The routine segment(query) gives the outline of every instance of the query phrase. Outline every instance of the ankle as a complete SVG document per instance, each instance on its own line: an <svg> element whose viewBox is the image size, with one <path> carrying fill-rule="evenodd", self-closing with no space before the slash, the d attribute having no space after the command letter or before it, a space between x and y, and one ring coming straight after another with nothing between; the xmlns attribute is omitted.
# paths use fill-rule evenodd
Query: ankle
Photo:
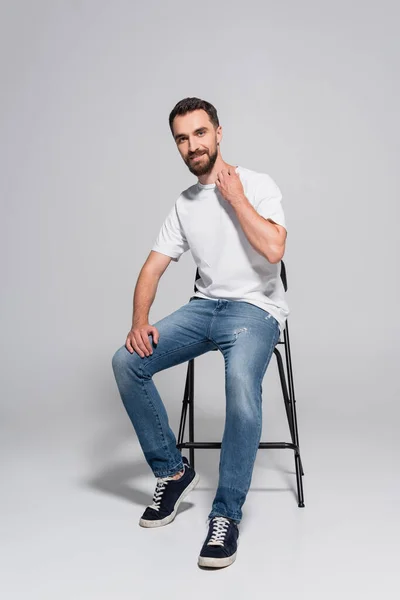
<svg viewBox="0 0 400 600"><path fill-rule="evenodd" d="M177 473L173 476L172 477L173 480L180 479L181 475L182 477L184 473L184 468L183 470Z"/></svg>

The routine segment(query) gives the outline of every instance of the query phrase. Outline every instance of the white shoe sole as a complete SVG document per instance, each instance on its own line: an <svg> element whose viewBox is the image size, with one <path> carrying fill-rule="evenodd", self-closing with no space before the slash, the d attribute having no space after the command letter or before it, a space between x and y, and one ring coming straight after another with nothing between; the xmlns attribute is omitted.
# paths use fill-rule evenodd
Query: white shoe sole
<svg viewBox="0 0 400 600"><path fill-rule="evenodd" d="M182 493L175 502L174 509L168 516L160 520L149 520L141 518L139 522L140 526L148 528L160 527L168 524L173 521L176 515L179 505L192 489L194 489L198 483L200 479L199 474L196 473L195 477L193 479L190 484L186 487Z"/></svg>
<svg viewBox="0 0 400 600"><path fill-rule="evenodd" d="M216 568L228 566L234 562L236 558L237 552L234 553L234 554L228 557L222 558L205 557L199 556L198 561L198 565L206 567L212 567Z"/></svg>

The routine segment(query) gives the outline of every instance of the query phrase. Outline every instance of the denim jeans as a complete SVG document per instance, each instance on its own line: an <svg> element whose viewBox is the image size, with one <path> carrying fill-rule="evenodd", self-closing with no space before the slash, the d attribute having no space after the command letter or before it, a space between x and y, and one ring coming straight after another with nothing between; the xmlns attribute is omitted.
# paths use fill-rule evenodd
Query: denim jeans
<svg viewBox="0 0 400 600"><path fill-rule="evenodd" d="M218 486L208 518L219 516L228 517L239 523L242 517L242 509L251 481L254 463L261 438L262 422L262 381L276 344L280 337L279 322L265 310L247 302L222 299L215 300L192 297L186 304L154 324L160 333L157 346L151 341L153 353L147 357L140 357L135 351L131 354L124 345L116 351L112 358L112 367L122 401L134 428L146 460L156 477L162 477L172 475L183 469L182 457L174 433L170 427L166 409L152 379L155 373L184 362L217 348L222 352L225 364L225 401L226 405L225 424L220 453Z"/></svg>

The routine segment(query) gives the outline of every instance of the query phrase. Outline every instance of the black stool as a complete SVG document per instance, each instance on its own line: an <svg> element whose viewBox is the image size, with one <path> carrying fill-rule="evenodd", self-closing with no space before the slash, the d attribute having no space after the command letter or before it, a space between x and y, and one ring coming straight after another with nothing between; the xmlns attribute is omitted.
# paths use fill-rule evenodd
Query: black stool
<svg viewBox="0 0 400 600"><path fill-rule="evenodd" d="M294 450L298 499L298 507L304 507L304 499L302 481L304 473L300 456L294 388L289 337L288 319L286 321L285 328L283 332L284 342L279 339L274 349L278 367L284 402L292 442L260 442L259 449L280 448L289 448ZM189 449L191 467L194 467L194 449L221 449L221 442L194 442L194 358L188 362L186 382L177 443L177 448L181 450L185 448ZM285 374L281 354L277 347L279 343L283 344L285 349L287 380ZM281 278L286 292L287 290L286 266L281 260ZM188 409L189 407L189 442L183 442ZM200 276L197 268L195 282ZM194 283L194 292L198 291Z"/></svg>

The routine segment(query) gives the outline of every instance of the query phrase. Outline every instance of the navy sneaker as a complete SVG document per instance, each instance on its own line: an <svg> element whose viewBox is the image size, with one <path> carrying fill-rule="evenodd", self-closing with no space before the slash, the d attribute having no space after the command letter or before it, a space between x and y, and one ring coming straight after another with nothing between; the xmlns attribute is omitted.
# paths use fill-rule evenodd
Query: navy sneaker
<svg viewBox="0 0 400 600"><path fill-rule="evenodd" d="M233 563L236 558L239 533L237 522L225 517L217 516L209 520L209 529L198 559L198 565L206 567L224 567Z"/></svg>
<svg viewBox="0 0 400 600"><path fill-rule="evenodd" d="M153 498L153 503L146 508L138 524L143 527L156 527L163 526L171 522L175 517L179 505L187 495L197 484L200 478L199 476L190 465L187 458L183 456L184 469L184 473L180 478L175 480L170 477L157 478L157 483Z"/></svg>

